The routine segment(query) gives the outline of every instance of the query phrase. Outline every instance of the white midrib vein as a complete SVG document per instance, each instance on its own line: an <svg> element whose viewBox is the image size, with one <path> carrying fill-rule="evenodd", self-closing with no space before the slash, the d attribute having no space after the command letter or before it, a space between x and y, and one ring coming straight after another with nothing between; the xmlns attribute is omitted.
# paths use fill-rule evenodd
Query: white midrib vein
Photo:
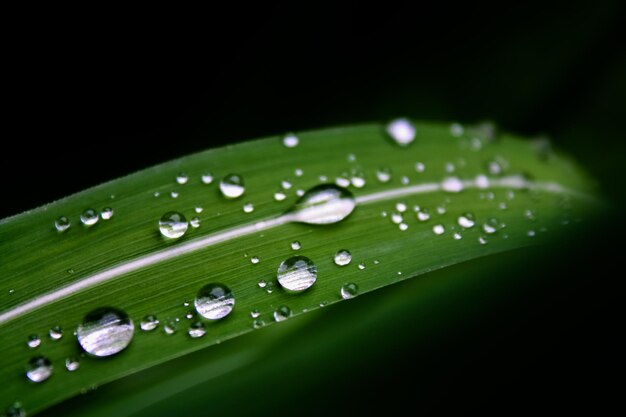
<svg viewBox="0 0 626 417"><path fill-rule="evenodd" d="M290 222L294 219L289 213L284 215L228 229L169 248L145 255L85 277L69 285L39 296L0 314L0 325L4 324L52 303L114 279L128 273L190 253L220 243L279 226ZM470 189L480 189L487 190L491 188L528 189L560 194L566 194L583 199L594 199L587 194L564 187L557 183L551 182L534 182L528 181L518 176L512 176L495 179L469 180L460 181L463 190ZM407 186L356 197L357 206L413 195L442 191L446 191L442 183L425 183L413 186Z"/></svg>

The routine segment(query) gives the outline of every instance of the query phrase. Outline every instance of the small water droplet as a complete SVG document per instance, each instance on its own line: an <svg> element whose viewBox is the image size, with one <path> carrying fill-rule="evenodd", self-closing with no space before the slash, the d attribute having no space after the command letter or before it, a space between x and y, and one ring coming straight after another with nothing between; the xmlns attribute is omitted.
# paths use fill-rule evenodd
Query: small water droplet
<svg viewBox="0 0 626 417"><path fill-rule="evenodd" d="M403 213L407 210L407 206L406 203L402 202L398 202L395 207L398 212Z"/></svg>
<svg viewBox="0 0 626 417"><path fill-rule="evenodd" d="M55 227L58 232L63 232L70 228L71 223L69 219L64 216L60 216L55 222Z"/></svg>
<svg viewBox="0 0 626 417"><path fill-rule="evenodd" d="M164 214L159 221L159 229L162 235L168 238L174 239L182 237L188 229L188 223L184 215L178 212L171 211Z"/></svg>
<svg viewBox="0 0 626 417"><path fill-rule="evenodd" d="M337 252L334 256L334 263L339 266L343 266L347 265L351 262L352 258L352 257L351 253L347 250L343 249L338 251Z"/></svg>
<svg viewBox="0 0 626 417"><path fill-rule="evenodd" d="M498 222L495 218L489 218L482 226L483 231L488 234L495 234L500 226Z"/></svg>
<svg viewBox="0 0 626 417"><path fill-rule="evenodd" d="M203 212L203 208L199 206L196 206L194 209L195 213L199 214Z"/></svg>
<svg viewBox="0 0 626 417"><path fill-rule="evenodd" d="M329 224L339 222L348 216L354 209L356 205L354 197L350 191L344 188L331 184L321 184L310 189L301 197L297 200L293 207L287 212L293 217L293 221L311 224Z"/></svg>
<svg viewBox="0 0 626 417"><path fill-rule="evenodd" d="M179 197L179 193L175 191L172 191L170 194L171 198L175 198L174 199Z"/></svg>
<svg viewBox="0 0 626 417"><path fill-rule="evenodd" d="M109 207L104 207L106 208L103 208L100 214L100 216L103 220L107 220L111 219L114 213L113 209Z"/></svg>
<svg viewBox="0 0 626 417"><path fill-rule="evenodd" d="M29 335L27 339L27 346L31 348L35 348L39 346L41 343L41 339L38 335L34 334L30 335Z"/></svg>
<svg viewBox="0 0 626 417"><path fill-rule="evenodd" d="M401 179L401 184L404 185L408 185L410 183L410 179L406 176L402 176Z"/></svg>
<svg viewBox="0 0 626 417"><path fill-rule="evenodd" d="M204 324L198 321L191 324L188 330L188 335L192 338L198 338L202 337L206 334L206 330Z"/></svg>
<svg viewBox="0 0 626 417"><path fill-rule="evenodd" d="M296 240L291 243L291 246L292 250L299 250L301 248L301 244L300 242Z"/></svg>
<svg viewBox="0 0 626 417"><path fill-rule="evenodd" d="M455 240L459 240L462 239L462 235L461 234L457 232L458 233L454 233L453 236L453 237Z"/></svg>
<svg viewBox="0 0 626 417"><path fill-rule="evenodd" d="M207 184L207 185L212 183L214 178L213 174L209 172L204 172L206 173L202 174L201 179L202 183Z"/></svg>
<svg viewBox="0 0 626 417"><path fill-rule="evenodd" d="M342 177L337 177L335 180L336 185L337 185L340 187L346 188L350 185L350 181L348 178ZM326 180L321 178L323 177L320 177L320 181L324 181Z"/></svg>
<svg viewBox="0 0 626 417"><path fill-rule="evenodd" d="M483 236L480 236L478 239L479 243L482 245L484 245L488 243L487 238Z"/></svg>
<svg viewBox="0 0 626 417"><path fill-rule="evenodd" d="M101 357L113 355L121 351L127 347L133 338L134 330L134 326L133 322L124 311L110 307L106 307L93 310L84 317L83 322L77 327L77 334L78 342L85 351L91 355Z"/></svg>
<svg viewBox="0 0 626 417"><path fill-rule="evenodd" d="M303 174L303 170L298 168L297 167L294 171L294 175L298 177L301 177Z"/></svg>
<svg viewBox="0 0 626 417"><path fill-rule="evenodd" d="M192 227L193 228L197 228L199 227L201 222L199 217L193 217L189 222L189 223Z"/></svg>
<svg viewBox="0 0 626 417"><path fill-rule="evenodd" d="M450 126L450 134L454 137L461 137L464 133L464 129L462 125L458 123L452 123Z"/></svg>
<svg viewBox="0 0 626 417"><path fill-rule="evenodd" d="M262 279L258 282L258 286L261 288L265 288L267 284L267 281L266 281Z"/></svg>
<svg viewBox="0 0 626 417"><path fill-rule="evenodd" d="M390 181L392 175L391 174L391 170L388 168L384 167L377 169L376 176L378 181L382 183L386 183Z"/></svg>
<svg viewBox="0 0 626 417"><path fill-rule="evenodd" d="M164 330L165 334L170 335L176 333L178 326L175 320L169 320L164 326Z"/></svg>
<svg viewBox="0 0 626 417"><path fill-rule="evenodd" d="M498 176L503 174L504 170L503 164L501 164L501 161L497 160L487 161L487 170L490 174L494 176Z"/></svg>
<svg viewBox="0 0 626 417"><path fill-rule="evenodd" d="M235 297L229 288L222 284L212 283L207 285L206 285L199 290L194 301L195 305L196 311L205 318L212 320L216 320L224 318L233 310L235 303Z"/></svg>
<svg viewBox="0 0 626 417"><path fill-rule="evenodd" d="M416 213L417 218L421 221L426 221L430 219L430 215L428 211L424 209L422 209Z"/></svg>
<svg viewBox="0 0 626 417"><path fill-rule="evenodd" d="M257 320L254 320L252 325L254 329L258 329L264 326L265 324L265 322L264 321L260 319L255 319Z"/></svg>
<svg viewBox="0 0 626 417"><path fill-rule="evenodd" d="M480 174L482 175L478 175L475 180L476 186L480 189L484 189L488 188L490 184L489 180L487 176Z"/></svg>
<svg viewBox="0 0 626 417"><path fill-rule="evenodd" d="M304 256L298 255L289 258L281 263L277 271L277 276L279 284L284 288L289 291L297 292L305 290L311 287L316 282L317 276L317 268L313 261Z"/></svg>
<svg viewBox="0 0 626 417"><path fill-rule="evenodd" d="M345 300L353 298L357 296L358 294L359 289L357 284L353 283L346 283L341 287L340 292L341 297Z"/></svg>
<svg viewBox="0 0 626 417"><path fill-rule="evenodd" d="M260 258L256 256L252 256L250 259L250 262L253 264L258 264L260 262Z"/></svg>
<svg viewBox="0 0 626 417"><path fill-rule="evenodd" d="M285 200L286 196L286 195L283 191L279 191L274 194L274 200L279 202Z"/></svg>
<svg viewBox="0 0 626 417"><path fill-rule="evenodd" d="M281 187L285 190L291 189L292 187L292 183L287 180L282 180L281 183Z"/></svg>
<svg viewBox="0 0 626 417"><path fill-rule="evenodd" d="M447 192L457 193L462 191L464 187L462 181L456 177L449 177L445 179L444 179L441 184L443 190Z"/></svg>
<svg viewBox="0 0 626 417"><path fill-rule="evenodd" d="M425 170L425 164L421 162L417 162L415 165L415 170L419 173L423 173Z"/></svg>
<svg viewBox="0 0 626 417"><path fill-rule="evenodd" d="M403 221L403 217L402 214L395 212L393 213L392 213L390 217L391 221L395 224L399 224Z"/></svg>
<svg viewBox="0 0 626 417"><path fill-rule="evenodd" d="M347 161L350 162L355 162L357 158L356 157L354 154L351 153L347 155Z"/></svg>
<svg viewBox="0 0 626 417"><path fill-rule="evenodd" d="M78 359L73 357L66 358L65 365L67 371L72 372L73 372L79 369L80 365L80 363Z"/></svg>
<svg viewBox="0 0 626 417"><path fill-rule="evenodd" d="M366 184L366 182L362 174L353 174L353 175L350 180L352 185L356 188L363 188Z"/></svg>
<svg viewBox="0 0 626 417"><path fill-rule="evenodd" d="M144 317L140 323L140 326L141 330L146 331L151 331L157 328L159 324L159 321L155 315L148 315Z"/></svg>
<svg viewBox="0 0 626 417"><path fill-rule="evenodd" d="M412 122L405 118L399 118L390 122L386 127L386 131L390 138L397 144L401 146L406 146L413 142L415 138L416 134L416 129Z"/></svg>
<svg viewBox="0 0 626 417"><path fill-rule="evenodd" d="M460 226L467 229L467 228L471 228L475 226L474 214L470 213L466 213L458 217L457 221L459 225Z"/></svg>
<svg viewBox="0 0 626 417"><path fill-rule="evenodd" d="M271 294L274 290L274 285L275 285L273 281L268 281L265 288L266 293Z"/></svg>
<svg viewBox="0 0 626 417"><path fill-rule="evenodd" d="M49 335L50 339L55 340L60 340L63 336L63 331L61 327L59 326L53 326L49 331Z"/></svg>
<svg viewBox="0 0 626 417"><path fill-rule="evenodd" d="M533 229L529 230L528 229L527 236L530 237L534 237L536 234L535 230L531 230Z"/></svg>
<svg viewBox="0 0 626 417"><path fill-rule="evenodd" d="M453 173L455 170L456 169L454 164L449 162L447 164L446 162L444 166L445 172L449 173Z"/></svg>
<svg viewBox="0 0 626 417"><path fill-rule="evenodd" d="M251 203L247 203L243 205L243 209L244 213L252 213L254 210L254 205Z"/></svg>
<svg viewBox="0 0 626 417"><path fill-rule="evenodd" d="M28 361L26 369L26 375L29 380L33 382L38 383L42 382L46 380L51 376L53 369L52 363L48 358L41 356L37 356Z"/></svg>
<svg viewBox="0 0 626 417"><path fill-rule="evenodd" d="M255 308L251 310L250 315L253 318L258 318L260 315L261 314L259 310Z"/></svg>
<svg viewBox="0 0 626 417"><path fill-rule="evenodd" d="M362 262L357 265L357 266L359 270L364 270L366 267L365 263Z"/></svg>
<svg viewBox="0 0 626 417"><path fill-rule="evenodd" d="M400 223L398 226L400 231L406 231L408 228L409 227L408 224L404 223Z"/></svg>
<svg viewBox="0 0 626 417"><path fill-rule="evenodd" d="M442 235L445 231L445 229L443 225L442 224L438 224L434 226L433 227L433 232L437 235Z"/></svg>
<svg viewBox="0 0 626 417"><path fill-rule="evenodd" d="M80 217L80 219L83 225L89 227L95 225L98 221L99 217L97 212L93 209L87 209L85 210L84 210Z"/></svg>
<svg viewBox="0 0 626 417"><path fill-rule="evenodd" d="M290 317L292 313L289 307L283 305L279 307L274 311L273 316L275 321L278 322L284 321Z"/></svg>
<svg viewBox="0 0 626 417"><path fill-rule="evenodd" d="M446 213L447 211L445 207L443 206L438 206L436 209L436 210L439 215L442 215Z"/></svg>
<svg viewBox="0 0 626 417"><path fill-rule="evenodd" d="M380 261L376 259L377 260L375 260L372 262L376 265L380 264Z"/></svg>
<svg viewBox="0 0 626 417"><path fill-rule="evenodd" d="M185 173L179 173L176 177L176 181L177 183L182 185L187 183L189 178L187 174Z"/></svg>
<svg viewBox="0 0 626 417"><path fill-rule="evenodd" d="M526 209L524 212L524 217L529 220L534 221L536 220L536 215L534 210L530 209Z"/></svg>
<svg viewBox="0 0 626 417"><path fill-rule="evenodd" d="M283 145L288 148L293 148L298 146L299 142L299 138L293 133L289 133L284 136L283 135L282 141Z"/></svg>
<svg viewBox="0 0 626 417"><path fill-rule="evenodd" d="M243 195L245 191L245 187L243 178L237 174L227 174L220 182L219 187L221 192L223 196L229 199L234 199L239 197Z"/></svg>
<svg viewBox="0 0 626 417"><path fill-rule="evenodd" d="M157 191L156 190L153 194L154 197L156 198L160 196L160 193Z"/></svg>

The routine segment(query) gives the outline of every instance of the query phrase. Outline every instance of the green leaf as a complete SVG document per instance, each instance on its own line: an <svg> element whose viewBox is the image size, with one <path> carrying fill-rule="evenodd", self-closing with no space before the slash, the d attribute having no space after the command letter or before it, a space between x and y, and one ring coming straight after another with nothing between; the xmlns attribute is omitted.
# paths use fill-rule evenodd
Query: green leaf
<svg viewBox="0 0 626 417"><path fill-rule="evenodd" d="M597 205L592 184L570 160L551 151L544 143L496 133L487 125L466 128L456 125L418 123L414 142L402 147L389 138L382 126L370 125L301 133L296 147L284 146L282 138L274 137L206 151L130 175L0 222L0 337L0 376L9 383L0 388L1 407L18 402L29 412L36 412L85 390L249 332L260 333L246 360L253 361L259 351L275 343L270 329L259 329L274 323L274 310L286 305L295 317L342 300L340 289L347 283L355 284L361 294L450 265L496 253L546 243ZM125 311L135 323L134 337L128 347L115 356L100 358L82 354L73 332L90 311L107 305ZM301 194L322 183L333 183L338 178L355 197L356 207L340 206L347 218L330 224L306 224L312 217L290 212ZM194 298L200 288L212 282L228 285L237 300L233 312L223 319L209 322L194 313ZM296 294L284 290L275 280L280 263L295 254L310 258L317 266L317 280L311 288ZM159 233L158 220L170 210L199 220L199 228L190 228L181 239L166 239ZM40 354L51 361L54 371L48 380L35 384L25 377L26 362ZM226 199L219 191L218 181L232 173L242 176L246 191L240 198ZM90 227L79 224L81 213L91 208L99 212L106 207L113 208L113 216ZM154 331L141 331L138 324L146 315L155 315L161 323ZM350 264L338 267L332 259L341 248L351 252ZM193 339L186 333L195 322L203 323L207 334ZM54 229L55 220L66 215L72 225L62 233ZM65 369L66 358L80 358L80 368L72 373ZM47 332L57 325L64 330L62 339L52 341ZM42 341L39 347L27 347L28 335L39 335ZM164 323L177 323L176 333L165 335ZM201 177L209 171L215 179L208 185ZM296 326L303 321L289 320L279 326ZM187 182L180 184L176 177L184 171ZM280 202L274 198L278 191L287 197ZM251 310L259 310L260 317L251 318ZM250 202L253 212L243 209ZM301 248L291 249L296 240ZM260 281L270 283L261 289Z"/></svg>

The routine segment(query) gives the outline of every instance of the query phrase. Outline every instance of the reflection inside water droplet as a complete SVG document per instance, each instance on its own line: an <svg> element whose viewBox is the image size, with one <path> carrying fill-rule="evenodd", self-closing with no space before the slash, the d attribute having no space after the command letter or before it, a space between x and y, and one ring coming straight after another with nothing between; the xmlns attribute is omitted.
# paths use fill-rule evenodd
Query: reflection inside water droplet
<svg viewBox="0 0 626 417"><path fill-rule="evenodd" d="M194 301L196 310L199 314L208 319L213 320L221 319L230 314L234 307L235 303L235 297L229 288L223 284L211 283L201 288L198 292Z"/></svg>
<svg viewBox="0 0 626 417"><path fill-rule="evenodd" d="M294 256L287 259L281 263L278 269L277 274L278 281L281 286L287 290L297 292L305 290L311 287L315 282L317 278L317 268L313 261L304 256Z"/></svg>
<svg viewBox="0 0 626 417"><path fill-rule="evenodd" d="M42 356L38 356L31 359L28 363L26 369L26 375L29 380L33 382L38 383L42 382L46 380L51 376L53 369L52 362L47 358Z"/></svg>
<svg viewBox="0 0 626 417"><path fill-rule="evenodd" d="M134 326L133 322L124 311L111 307L105 307L96 309L90 312L84 317L83 322L77 327L77 334L78 342L85 351L91 355L101 357L113 355L121 351L127 347L133 338L134 330Z"/></svg>
<svg viewBox="0 0 626 417"><path fill-rule="evenodd" d="M288 212L293 221L311 224L330 224L338 222L342 220L352 213L356 205L354 197L350 191L344 188L331 184L321 184L310 189L301 197L298 199L294 205Z"/></svg>

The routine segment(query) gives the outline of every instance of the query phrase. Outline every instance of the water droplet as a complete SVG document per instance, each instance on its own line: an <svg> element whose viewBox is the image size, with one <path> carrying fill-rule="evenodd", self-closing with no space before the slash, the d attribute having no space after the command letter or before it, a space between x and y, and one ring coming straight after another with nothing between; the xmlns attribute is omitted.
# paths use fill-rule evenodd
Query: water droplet
<svg viewBox="0 0 626 417"><path fill-rule="evenodd" d="M31 348L35 348L39 346L41 343L41 339L38 335L34 334L31 335L27 337L27 346Z"/></svg>
<svg viewBox="0 0 626 417"><path fill-rule="evenodd" d="M230 199L234 199L239 197L243 195L245 191L244 180L240 175L236 174L227 174L220 182L219 187L221 192L226 198Z"/></svg>
<svg viewBox="0 0 626 417"><path fill-rule="evenodd" d="M55 222L55 227L58 232L63 232L70 228L71 223L69 219L64 216L60 216Z"/></svg>
<svg viewBox="0 0 626 417"><path fill-rule="evenodd" d="M170 194L171 198L177 198L179 197L179 193L174 191L173 190Z"/></svg>
<svg viewBox="0 0 626 417"><path fill-rule="evenodd" d="M492 234L496 233L499 227L499 225L498 221L494 218L489 218L482 226L483 231L488 234Z"/></svg>
<svg viewBox="0 0 626 417"><path fill-rule="evenodd" d="M365 263L362 262L357 265L357 266L359 270L364 270L366 267Z"/></svg>
<svg viewBox="0 0 626 417"><path fill-rule="evenodd" d="M69 357L71 358L66 358L65 362L65 366L67 370L68 371L73 372L79 369L80 365L80 364L79 360L73 357Z"/></svg>
<svg viewBox="0 0 626 417"><path fill-rule="evenodd" d="M463 184L461 180L460 180L456 177L449 177L443 180L441 185L443 190L447 192L457 193L463 190Z"/></svg>
<svg viewBox="0 0 626 417"><path fill-rule="evenodd" d="M478 175L475 180L476 186L480 189L485 189L489 187L490 183L488 177L484 175Z"/></svg>
<svg viewBox="0 0 626 417"><path fill-rule="evenodd" d="M274 194L274 200L277 201L281 201L285 200L286 196L284 192L283 191L279 191Z"/></svg>
<svg viewBox="0 0 626 417"><path fill-rule="evenodd" d="M187 174L185 173L179 173L176 178L176 181L177 183L182 185L187 183L189 178Z"/></svg>
<svg viewBox="0 0 626 417"><path fill-rule="evenodd" d="M504 171L503 165L497 160L491 160L493 161L488 161L487 165L487 169L489 173L490 174L496 176L502 175Z"/></svg>
<svg viewBox="0 0 626 417"><path fill-rule="evenodd" d="M353 283L347 283L341 287L340 292L341 297L345 300L353 298L357 296L358 294L359 289L357 284Z"/></svg>
<svg viewBox="0 0 626 417"><path fill-rule="evenodd" d="M16 401L5 409L5 414L3 414L3 416L8 417L26 417L27 415L26 411L22 407L21 403Z"/></svg>
<svg viewBox="0 0 626 417"><path fill-rule="evenodd" d="M38 383L42 382L46 380L51 376L53 369L52 363L49 359L42 356L38 356L31 359L28 363L26 369L26 374L27 378L33 382Z"/></svg>
<svg viewBox="0 0 626 417"><path fill-rule="evenodd" d="M426 221L430 219L430 215L428 211L424 209L422 209L416 213L418 220L422 221Z"/></svg>
<svg viewBox="0 0 626 417"><path fill-rule="evenodd" d="M405 118L400 118L392 121L386 126L386 131L390 138L397 144L401 146L406 146L413 142L415 138L416 133L416 129L412 122Z"/></svg>
<svg viewBox="0 0 626 417"><path fill-rule="evenodd" d="M425 170L425 164L421 162L417 162L415 165L415 170L419 173L423 173Z"/></svg>
<svg viewBox="0 0 626 417"><path fill-rule="evenodd" d="M201 222L199 217L193 217L189 222L189 223L192 227L193 228L197 228L199 227Z"/></svg>
<svg viewBox="0 0 626 417"><path fill-rule="evenodd" d="M343 266L347 265L351 262L352 258L352 257L351 253L347 250L343 249L337 252L334 256L334 263L339 266Z"/></svg>
<svg viewBox="0 0 626 417"><path fill-rule="evenodd" d="M342 177L337 177L335 180L336 185L337 185L340 187L346 188L347 187L350 185L350 181L348 178ZM324 181L326 180L321 178L323 177L320 177L320 181Z"/></svg>
<svg viewBox="0 0 626 417"><path fill-rule="evenodd" d="M254 205L251 203L247 203L243 205L243 209L244 213L252 213L254 210Z"/></svg>
<svg viewBox="0 0 626 417"><path fill-rule="evenodd" d="M459 240L462 239L462 235L459 233L455 233L454 232L453 237L455 240Z"/></svg>
<svg viewBox="0 0 626 417"><path fill-rule="evenodd" d="M267 281L266 281L262 279L258 282L258 286L261 288L265 288L267 284Z"/></svg>
<svg viewBox="0 0 626 417"><path fill-rule="evenodd" d="M407 210L407 205L403 202L398 202L395 207L398 212L403 213Z"/></svg>
<svg viewBox="0 0 626 417"><path fill-rule="evenodd" d="M264 321L260 319L257 319L253 321L253 327L254 329L258 329L264 326L265 324L265 322Z"/></svg>
<svg viewBox="0 0 626 417"><path fill-rule="evenodd" d="M406 231L408 228L409 227L408 224L404 223L400 223L398 226L400 231Z"/></svg>
<svg viewBox="0 0 626 417"><path fill-rule="evenodd" d="M379 168L376 173L376 176L379 182L384 183L386 183L390 181L391 177L391 170L388 168L382 167L384 168Z"/></svg>
<svg viewBox="0 0 626 417"><path fill-rule="evenodd" d="M526 209L524 212L524 217L529 220L534 221L536 220L536 215L534 210L530 209Z"/></svg>
<svg viewBox="0 0 626 417"><path fill-rule="evenodd" d="M439 215L442 215L446 213L447 211L445 207L443 206L438 206L436 209L436 210Z"/></svg>
<svg viewBox="0 0 626 417"><path fill-rule="evenodd" d="M203 212L203 208L199 206L196 206L194 209L195 213L199 214Z"/></svg>
<svg viewBox="0 0 626 417"><path fill-rule="evenodd" d="M169 320L164 326L164 330L165 334L170 335L176 333L178 326L175 320Z"/></svg>
<svg viewBox="0 0 626 417"><path fill-rule="evenodd" d="M291 246L292 250L299 250L301 248L301 244L300 242L296 240L291 243Z"/></svg>
<svg viewBox="0 0 626 417"><path fill-rule="evenodd" d="M85 351L91 355L101 357L113 355L121 351L127 347L133 338L134 328L133 322L124 311L110 307L106 307L96 309L90 312L84 317L83 322L77 327L77 334L78 342Z"/></svg>
<svg viewBox="0 0 626 417"><path fill-rule="evenodd" d="M313 261L304 256L297 255L289 258L281 263L277 271L277 277L280 285L287 290L296 292L305 290L311 287L315 282L317 278L317 268Z"/></svg>
<svg viewBox="0 0 626 417"><path fill-rule="evenodd" d="M401 184L404 185L408 185L410 183L410 179L406 176L402 176L401 179Z"/></svg>
<svg viewBox="0 0 626 417"><path fill-rule="evenodd" d="M178 212L171 211L164 214L159 221L159 229L162 235L168 238L174 239L182 237L188 229L188 223L184 215Z"/></svg>
<svg viewBox="0 0 626 417"><path fill-rule="evenodd" d="M283 321L287 319L292 315L291 311L289 307L283 305L279 307L274 311L273 316L275 321L278 322Z"/></svg>
<svg viewBox="0 0 626 417"><path fill-rule="evenodd" d="M445 231L445 229L443 225L439 224L434 226L433 227L433 231L436 235L440 235L444 233Z"/></svg>
<svg viewBox="0 0 626 417"><path fill-rule="evenodd" d="M350 162L355 162L357 158L356 157L354 154L351 153L347 155L347 161Z"/></svg>
<svg viewBox="0 0 626 417"><path fill-rule="evenodd" d="M216 320L224 318L233 310L235 303L235 297L229 288L223 284L211 283L201 288L198 292L195 299L195 307L198 313L205 318L212 320Z"/></svg>
<svg viewBox="0 0 626 417"><path fill-rule="evenodd" d="M274 290L274 285L275 285L273 281L267 281L265 289L266 293L271 294Z"/></svg>
<svg viewBox="0 0 626 417"><path fill-rule="evenodd" d="M88 209L84 210L80 217L80 219L83 225L87 226L87 227L95 225L98 221L99 217L97 212L93 209Z"/></svg>
<svg viewBox="0 0 626 417"><path fill-rule="evenodd" d="M453 137L457 137L457 138L463 135L464 133L464 129L462 125L458 123L452 123L450 127L450 133Z"/></svg>
<svg viewBox="0 0 626 417"><path fill-rule="evenodd" d="M531 230L533 229L529 230L528 229L527 236L530 237L534 237L536 234L535 230Z"/></svg>
<svg viewBox="0 0 626 417"><path fill-rule="evenodd" d="M479 243L482 245L488 244L486 243L488 242L486 238L487 237L482 236L481 235L478 239Z"/></svg>
<svg viewBox="0 0 626 417"><path fill-rule="evenodd" d="M140 326L141 330L146 331L151 331L157 328L159 324L159 321L155 315L148 315L144 317L140 323Z"/></svg>
<svg viewBox="0 0 626 417"><path fill-rule="evenodd" d="M109 207L106 207L102 209L100 213L100 217L104 220L110 220L114 213L113 209Z"/></svg>
<svg viewBox="0 0 626 417"><path fill-rule="evenodd" d="M253 318L258 318L260 315L261 314L259 310L255 308L251 310L250 315Z"/></svg>
<svg viewBox="0 0 626 417"><path fill-rule="evenodd" d="M213 174L209 172L205 172L201 177L201 181L205 184L207 184L207 185L212 183L214 178Z"/></svg>
<svg viewBox="0 0 626 417"><path fill-rule="evenodd" d="M59 326L53 326L49 331L49 337L53 340L58 340L62 338L63 336L63 331L61 327Z"/></svg>
<svg viewBox="0 0 626 417"><path fill-rule="evenodd" d="M339 222L348 216L354 209L356 205L354 197L350 191L344 188L331 184L321 184L310 189L301 197L297 200L293 207L288 211L292 216L294 221L311 224L329 224Z"/></svg>
<svg viewBox="0 0 626 417"><path fill-rule="evenodd" d="M294 171L294 175L298 177L301 177L303 174L303 170L299 168L296 168Z"/></svg>
<svg viewBox="0 0 626 417"><path fill-rule="evenodd" d="M160 196L160 193L157 191L156 190L153 194L154 197L156 198Z"/></svg>
<svg viewBox="0 0 626 417"><path fill-rule="evenodd" d="M198 321L191 324L189 329L188 331L188 335L192 338L198 338L202 337L206 334L206 330L205 327L203 323Z"/></svg>
<svg viewBox="0 0 626 417"><path fill-rule="evenodd" d="M444 165L445 172L449 173L453 173L455 170L456 169L454 164L449 162Z"/></svg>
<svg viewBox="0 0 626 417"><path fill-rule="evenodd" d="M250 262L253 264L258 264L260 262L260 258L256 256L252 256L254 257L251 257Z"/></svg>
<svg viewBox="0 0 626 417"><path fill-rule="evenodd" d="M395 224L399 224L403 221L403 217L402 214L394 212L395 213L392 213L390 217L391 221Z"/></svg>
<svg viewBox="0 0 626 417"><path fill-rule="evenodd" d="M376 259L377 260L375 260L372 262L376 265L380 264L380 261Z"/></svg>
<svg viewBox="0 0 626 417"><path fill-rule="evenodd" d="M284 146L288 148L293 148L299 145L299 139L296 135L292 133L288 133L282 138L282 142Z"/></svg>
<svg viewBox="0 0 626 417"><path fill-rule="evenodd" d="M471 228L475 226L474 214L470 213L465 213L465 214L458 217L457 221L460 226L467 229L467 228Z"/></svg>
<svg viewBox="0 0 626 417"><path fill-rule="evenodd" d="M353 172L350 181L352 185L356 188L362 188L366 185L366 181L362 173L360 172Z"/></svg>
<svg viewBox="0 0 626 417"><path fill-rule="evenodd" d="M287 180L282 180L281 183L281 187L285 190L291 189L292 187L292 183Z"/></svg>

